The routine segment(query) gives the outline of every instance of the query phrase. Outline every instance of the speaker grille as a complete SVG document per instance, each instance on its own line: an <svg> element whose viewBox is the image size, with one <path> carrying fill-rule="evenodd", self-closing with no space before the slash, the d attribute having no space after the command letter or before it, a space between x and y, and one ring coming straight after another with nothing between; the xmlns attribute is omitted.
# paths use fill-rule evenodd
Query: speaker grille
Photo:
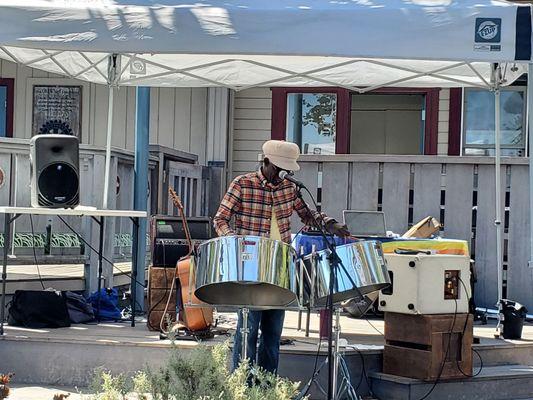
<svg viewBox="0 0 533 400"><path fill-rule="evenodd" d="M62 162L57 162L48 165L43 169L39 175L38 182L38 201L40 206L50 207L59 206L74 206L78 204L79 200L79 179L76 170L69 164Z"/></svg>

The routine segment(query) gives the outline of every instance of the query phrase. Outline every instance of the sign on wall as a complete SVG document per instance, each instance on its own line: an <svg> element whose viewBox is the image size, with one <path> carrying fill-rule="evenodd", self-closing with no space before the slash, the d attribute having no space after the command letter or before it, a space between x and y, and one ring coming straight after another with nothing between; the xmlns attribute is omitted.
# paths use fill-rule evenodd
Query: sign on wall
<svg viewBox="0 0 533 400"><path fill-rule="evenodd" d="M82 86L56 85L52 86L48 85L35 85L33 88L33 112L32 135L53 133L74 135L81 139L80 135L81 131Z"/></svg>

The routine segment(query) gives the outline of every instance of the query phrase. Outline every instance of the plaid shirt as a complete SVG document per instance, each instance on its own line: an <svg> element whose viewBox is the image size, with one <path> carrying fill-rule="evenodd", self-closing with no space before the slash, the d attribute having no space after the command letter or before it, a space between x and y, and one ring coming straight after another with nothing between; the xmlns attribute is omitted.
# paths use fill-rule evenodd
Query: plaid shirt
<svg viewBox="0 0 533 400"><path fill-rule="evenodd" d="M287 243L291 243L291 216L295 210L304 224L312 226L320 214L316 211L309 212L304 201L297 196L297 190L294 184L286 180L277 185L270 184L260 170L240 176L234 179L222 201L214 219L214 226L218 236L233 235L251 235L268 237L270 234L272 211L275 211L282 240ZM326 223L335 220L322 214ZM230 221L233 216L235 220L234 229L230 226Z"/></svg>

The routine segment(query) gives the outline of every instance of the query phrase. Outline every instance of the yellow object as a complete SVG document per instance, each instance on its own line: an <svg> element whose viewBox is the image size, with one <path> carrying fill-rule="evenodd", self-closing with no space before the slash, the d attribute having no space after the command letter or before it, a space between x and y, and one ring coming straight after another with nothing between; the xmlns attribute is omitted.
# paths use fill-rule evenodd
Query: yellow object
<svg viewBox="0 0 533 400"><path fill-rule="evenodd" d="M282 240L276 215L274 210L272 210L271 226L270 233L270 238L276 240L280 241Z"/></svg>
<svg viewBox="0 0 533 400"><path fill-rule="evenodd" d="M419 239L417 240L401 240L385 242L382 243L382 248L384 253L394 253L395 249L416 250L429 251L435 254L440 254L461 255L470 257L468 242L463 240L443 239Z"/></svg>

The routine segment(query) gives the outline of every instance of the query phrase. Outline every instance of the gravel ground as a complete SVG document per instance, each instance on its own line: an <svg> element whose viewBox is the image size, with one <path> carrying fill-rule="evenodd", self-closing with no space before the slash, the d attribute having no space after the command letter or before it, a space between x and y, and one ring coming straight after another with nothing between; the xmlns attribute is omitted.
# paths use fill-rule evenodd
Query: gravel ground
<svg viewBox="0 0 533 400"><path fill-rule="evenodd" d="M59 394L70 395L64 399L66 400L86 400L87 396L83 396L74 388L55 387L45 386L40 386L28 384L29 385L12 385L10 395L6 400L53 400L55 395L61 395Z"/></svg>

